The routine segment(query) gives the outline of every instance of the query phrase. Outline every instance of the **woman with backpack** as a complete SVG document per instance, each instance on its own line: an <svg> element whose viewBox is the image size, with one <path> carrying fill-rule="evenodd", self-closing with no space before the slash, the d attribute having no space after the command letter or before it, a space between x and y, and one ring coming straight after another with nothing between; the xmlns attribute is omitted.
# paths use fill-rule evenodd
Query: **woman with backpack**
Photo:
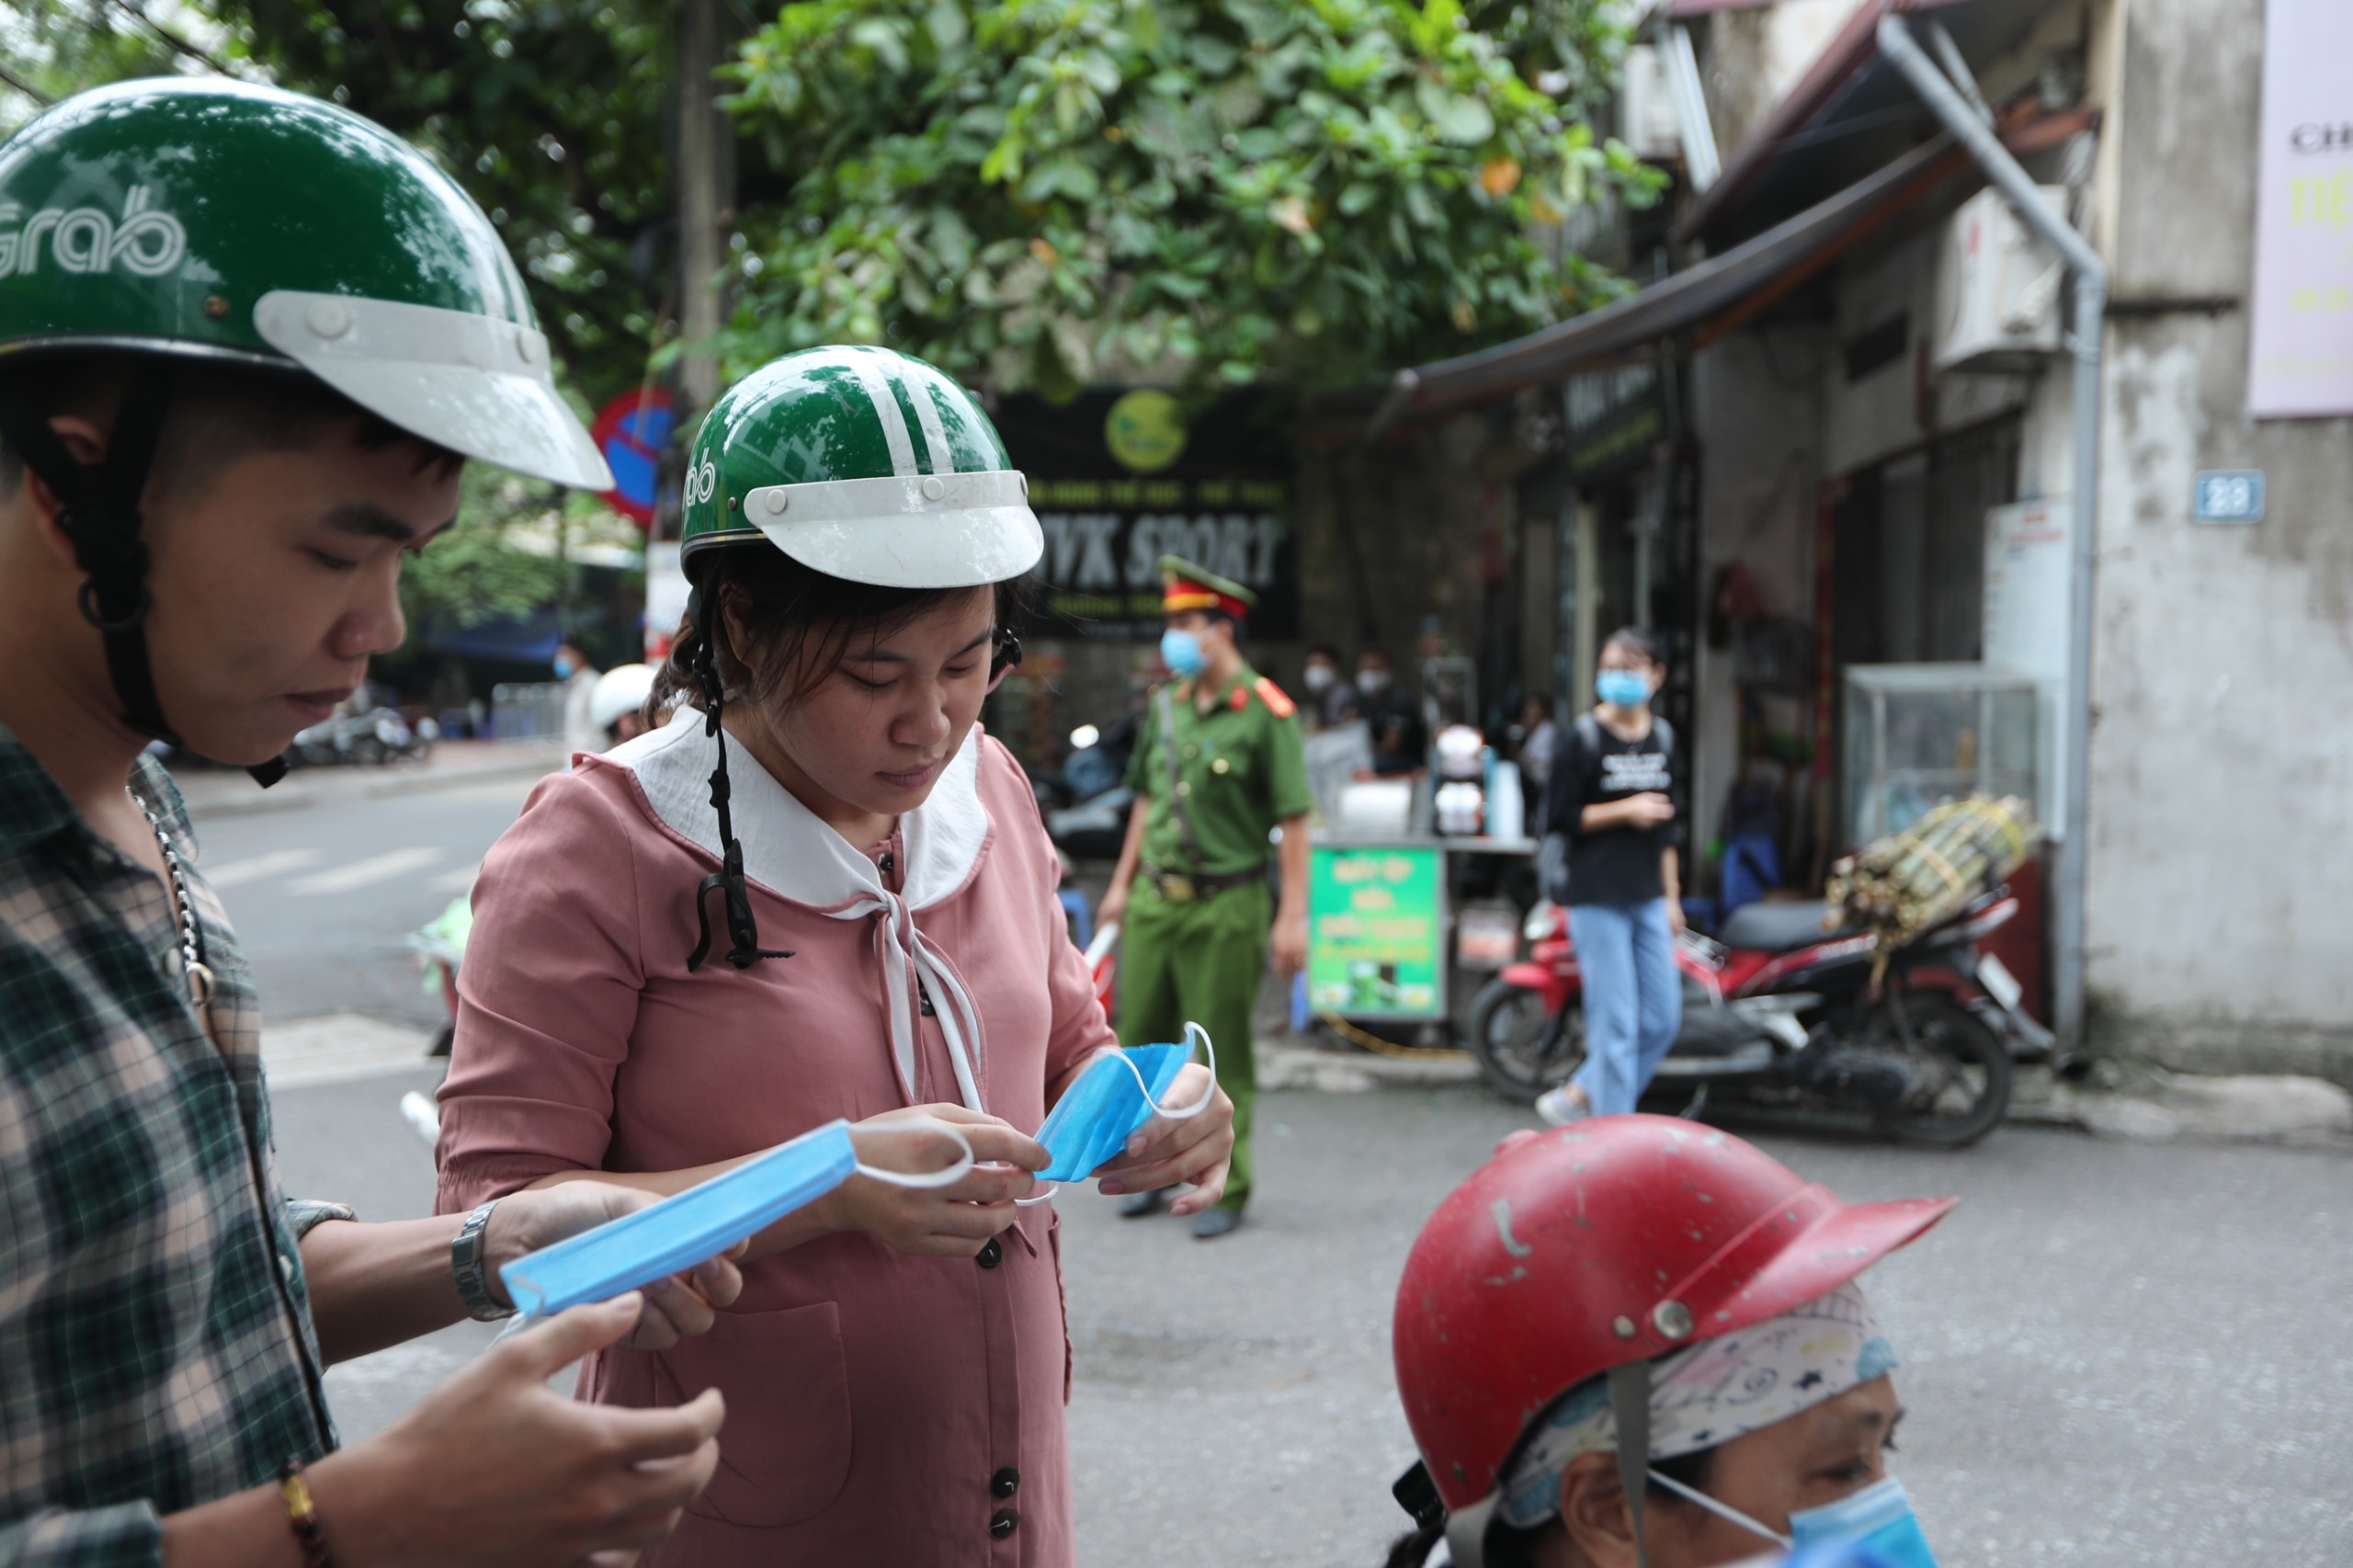
<svg viewBox="0 0 2353 1568"><path fill-rule="evenodd" d="M1591 1116L1631 1113L1680 1028L1681 1000L1674 943L1683 928L1678 858L1679 826L1673 800L1683 765L1674 731L1650 706L1666 674L1660 645L1653 632L1629 626L1613 633L1601 649L1596 708L1573 724L1552 767L1545 822L1568 843L1566 905L1583 981L1586 1050L1585 1064L1570 1081L1546 1092L1536 1103L1540 1115L1557 1126Z"/></svg>

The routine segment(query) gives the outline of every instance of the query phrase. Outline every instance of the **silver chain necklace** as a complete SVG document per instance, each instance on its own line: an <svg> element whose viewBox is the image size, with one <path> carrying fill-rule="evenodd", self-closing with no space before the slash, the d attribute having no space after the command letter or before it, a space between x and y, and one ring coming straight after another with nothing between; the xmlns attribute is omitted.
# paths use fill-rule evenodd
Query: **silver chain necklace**
<svg viewBox="0 0 2353 1568"><path fill-rule="evenodd" d="M199 1010L208 1006L214 993L214 975L203 960L202 933L181 864L162 822L143 802L137 802L151 826L164 859L177 909L181 952L190 1003Z"/></svg>

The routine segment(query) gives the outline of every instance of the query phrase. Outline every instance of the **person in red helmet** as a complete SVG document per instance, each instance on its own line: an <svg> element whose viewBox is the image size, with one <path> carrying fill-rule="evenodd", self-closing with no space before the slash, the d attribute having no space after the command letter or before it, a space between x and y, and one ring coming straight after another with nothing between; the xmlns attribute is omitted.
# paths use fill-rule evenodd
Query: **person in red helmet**
<svg viewBox="0 0 2353 1568"><path fill-rule="evenodd" d="M1396 1301L1392 1340L1400 1394L1422 1459L1394 1488L1419 1528L1392 1549L1390 1568L1427 1563L1442 1539L1453 1568L1711 1568L1817 1543L1856 1544L1889 1568L1934 1568L1935 1559L1885 1459L1902 1415L1890 1377L1896 1357L1856 1280L1867 1267L1938 1222L1955 1199L1848 1205L1732 1135L1677 1119L1632 1114L1514 1136L1439 1206L1411 1251Z"/></svg>

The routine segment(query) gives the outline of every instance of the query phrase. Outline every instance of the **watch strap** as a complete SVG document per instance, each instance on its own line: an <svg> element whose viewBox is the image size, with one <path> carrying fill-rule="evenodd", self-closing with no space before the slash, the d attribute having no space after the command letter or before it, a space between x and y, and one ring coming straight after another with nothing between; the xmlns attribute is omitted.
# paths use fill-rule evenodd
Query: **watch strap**
<svg viewBox="0 0 2353 1568"><path fill-rule="evenodd" d="M483 1235L491 1215L500 1199L494 1199L479 1206L470 1214L451 1241L451 1263L456 1287L469 1312L477 1321L496 1321L512 1316L515 1309L500 1302L491 1292L483 1255Z"/></svg>

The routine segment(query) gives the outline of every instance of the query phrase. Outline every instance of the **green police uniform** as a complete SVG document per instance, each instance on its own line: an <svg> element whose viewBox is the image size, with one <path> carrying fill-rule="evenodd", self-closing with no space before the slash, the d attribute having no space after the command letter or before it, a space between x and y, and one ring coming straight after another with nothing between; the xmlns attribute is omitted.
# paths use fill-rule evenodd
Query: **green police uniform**
<svg viewBox="0 0 2353 1568"><path fill-rule="evenodd" d="M1190 681L1167 690L1176 763L1175 784L1191 824L1191 848L1172 793L1160 714L1164 692L1154 691L1125 782L1149 802L1141 860L1130 898L1120 970L1120 1037L1124 1045L1182 1040L1185 1021L1199 1021L1215 1043L1218 1080L1234 1105L1235 1144L1222 1207L1240 1209L1251 1188L1250 1133L1256 1087L1252 1015L1267 958L1272 908L1267 874L1275 824L1306 813L1312 805L1296 711L1280 689L1245 666L1204 713ZM1183 575L1172 581L1170 604L1178 608L1177 589L1207 583L1227 597L1239 593L1233 585L1175 562L1163 565Z"/></svg>

